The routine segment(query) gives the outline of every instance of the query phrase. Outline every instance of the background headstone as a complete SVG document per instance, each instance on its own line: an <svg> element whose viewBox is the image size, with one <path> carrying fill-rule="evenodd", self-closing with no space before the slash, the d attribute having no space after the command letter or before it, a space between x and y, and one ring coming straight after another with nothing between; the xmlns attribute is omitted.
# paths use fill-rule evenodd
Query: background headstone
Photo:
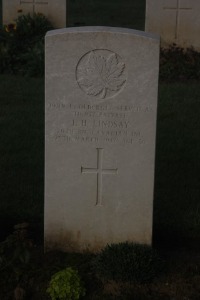
<svg viewBox="0 0 200 300"><path fill-rule="evenodd" d="M45 163L45 245L46 249L56 248L64 250L82 251L87 249L93 251L98 250L107 244L128 241L151 244L152 234L152 223L155 145L157 94L159 59L159 38L153 35L129 29L98 27L82 27L50 31L46 37L46 109L45 116L46 120Z"/></svg>
<svg viewBox="0 0 200 300"><path fill-rule="evenodd" d="M45 15L52 23L55 28L59 28L66 27L66 0L12 0L3 0L3 24L5 24L14 23L18 16L24 14L31 13L41 13Z"/></svg>
<svg viewBox="0 0 200 300"><path fill-rule="evenodd" d="M174 43L184 48L193 46L196 50L200 50L200 1L198 0L146 0L146 17L145 30L148 32L158 33L161 37L161 45L164 47Z"/></svg>

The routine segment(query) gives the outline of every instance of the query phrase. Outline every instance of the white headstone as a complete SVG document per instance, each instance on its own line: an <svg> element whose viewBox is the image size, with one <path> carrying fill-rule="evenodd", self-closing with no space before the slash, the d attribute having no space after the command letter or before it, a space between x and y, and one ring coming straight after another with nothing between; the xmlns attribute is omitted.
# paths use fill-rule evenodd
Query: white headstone
<svg viewBox="0 0 200 300"><path fill-rule="evenodd" d="M11 0L3 0L3 23L4 25L12 23L15 23L15 21L19 16L23 14L24 15L30 13L30 14L37 13L41 13L45 15L52 23L55 28L59 28L66 27L66 0Z"/></svg>
<svg viewBox="0 0 200 300"><path fill-rule="evenodd" d="M146 20L145 29L147 32L158 33L161 37L161 45L164 47L174 43L181 47L185 48L193 46L196 50L200 50L200 0L146 0Z"/></svg>
<svg viewBox="0 0 200 300"><path fill-rule="evenodd" d="M158 76L159 60L159 40L157 36L129 29L102 27L82 27L51 31L46 35L46 109L45 116L46 120L45 163L45 245L46 249L56 249L79 251L87 250L94 251L99 250L107 244L128 241L151 244L152 234L152 223L156 121Z"/></svg>

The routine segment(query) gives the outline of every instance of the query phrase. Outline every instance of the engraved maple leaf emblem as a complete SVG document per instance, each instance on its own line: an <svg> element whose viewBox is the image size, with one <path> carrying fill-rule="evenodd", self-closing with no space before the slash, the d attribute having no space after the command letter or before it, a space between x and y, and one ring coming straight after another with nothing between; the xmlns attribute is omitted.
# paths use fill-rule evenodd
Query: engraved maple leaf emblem
<svg viewBox="0 0 200 300"><path fill-rule="evenodd" d="M88 95L98 96L102 99L106 97L108 90L113 91L119 91L124 84L126 80L123 73L124 73L125 65L123 62L119 62L117 56L114 52L107 57L97 54L93 51L91 51L88 58L87 62L84 64L80 70L78 82L79 84L84 90Z"/></svg>

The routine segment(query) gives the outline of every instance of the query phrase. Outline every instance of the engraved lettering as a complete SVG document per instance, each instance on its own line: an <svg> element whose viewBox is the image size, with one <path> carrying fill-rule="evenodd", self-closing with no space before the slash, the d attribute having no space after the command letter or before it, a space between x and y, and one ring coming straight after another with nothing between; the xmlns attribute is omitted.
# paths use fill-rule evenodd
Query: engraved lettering
<svg viewBox="0 0 200 300"><path fill-rule="evenodd" d="M129 121L123 121L119 122L113 121L103 121L99 120L99 121L94 120L93 123L93 127L109 128L123 128L127 129L128 127Z"/></svg>
<svg viewBox="0 0 200 300"><path fill-rule="evenodd" d="M153 112L153 106L121 105L114 106L98 104L79 104L58 102L58 103L53 102L48 105L48 108L56 111L59 110L62 114L66 112L66 123L65 128L58 129L53 132L52 136L57 142L78 143L109 143L125 145L132 144L142 145L146 142L142 134L137 128L133 129L134 118L131 118L131 113L135 113L140 114ZM62 98L60 101L64 101Z"/></svg>
<svg viewBox="0 0 200 300"><path fill-rule="evenodd" d="M80 126L82 126L83 127L87 125L87 121L85 120L74 120L73 118L72 122L72 126L77 126L75 127Z"/></svg>

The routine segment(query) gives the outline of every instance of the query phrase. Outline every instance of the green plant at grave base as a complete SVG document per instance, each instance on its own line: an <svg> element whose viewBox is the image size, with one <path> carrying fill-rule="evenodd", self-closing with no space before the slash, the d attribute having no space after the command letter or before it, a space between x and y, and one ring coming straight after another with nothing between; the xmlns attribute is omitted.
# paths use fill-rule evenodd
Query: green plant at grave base
<svg viewBox="0 0 200 300"><path fill-rule="evenodd" d="M162 48L161 50L160 61L160 79L168 81L193 79L198 80L200 79L200 52L195 51L192 47L190 48L184 49L173 44L168 48Z"/></svg>
<svg viewBox="0 0 200 300"><path fill-rule="evenodd" d="M28 224L24 223L23 224L19 224L15 226L15 230L13 234L9 235L6 239L6 240L0 243L0 271L1 273L5 271L11 272L15 275L15 279L18 281L23 272L26 268L30 262L32 243L30 239L28 239L27 234L27 225Z"/></svg>
<svg viewBox="0 0 200 300"><path fill-rule="evenodd" d="M42 76L44 72L44 39L45 33L49 30L53 29L53 26L45 16L41 14L33 14L33 16L29 14L25 15L22 15L18 17L15 24L10 24L4 27L0 32L0 73L11 73L34 76Z"/></svg>
<svg viewBox="0 0 200 300"><path fill-rule="evenodd" d="M127 242L123 243L115 244L108 245L97 255L93 262L94 269L100 278L104 280L113 280L123 282L133 282L144 283L152 281L160 272L163 264L156 251L147 245L137 244Z"/></svg>
<svg viewBox="0 0 200 300"><path fill-rule="evenodd" d="M56 300L60 299L65 300L76 300L80 299L80 297L85 295L85 288L84 288L79 276L78 272L70 267L67 268L56 273L52 276L47 292L50 296L52 300Z"/></svg>
<svg viewBox="0 0 200 300"><path fill-rule="evenodd" d="M43 38L46 32L49 30L53 29L53 27L49 20L42 14L40 13L34 13L32 17L30 14L24 15L19 16L16 21L16 35L18 39L25 40L26 42L29 40L34 41L34 39L38 40L39 38Z"/></svg>

